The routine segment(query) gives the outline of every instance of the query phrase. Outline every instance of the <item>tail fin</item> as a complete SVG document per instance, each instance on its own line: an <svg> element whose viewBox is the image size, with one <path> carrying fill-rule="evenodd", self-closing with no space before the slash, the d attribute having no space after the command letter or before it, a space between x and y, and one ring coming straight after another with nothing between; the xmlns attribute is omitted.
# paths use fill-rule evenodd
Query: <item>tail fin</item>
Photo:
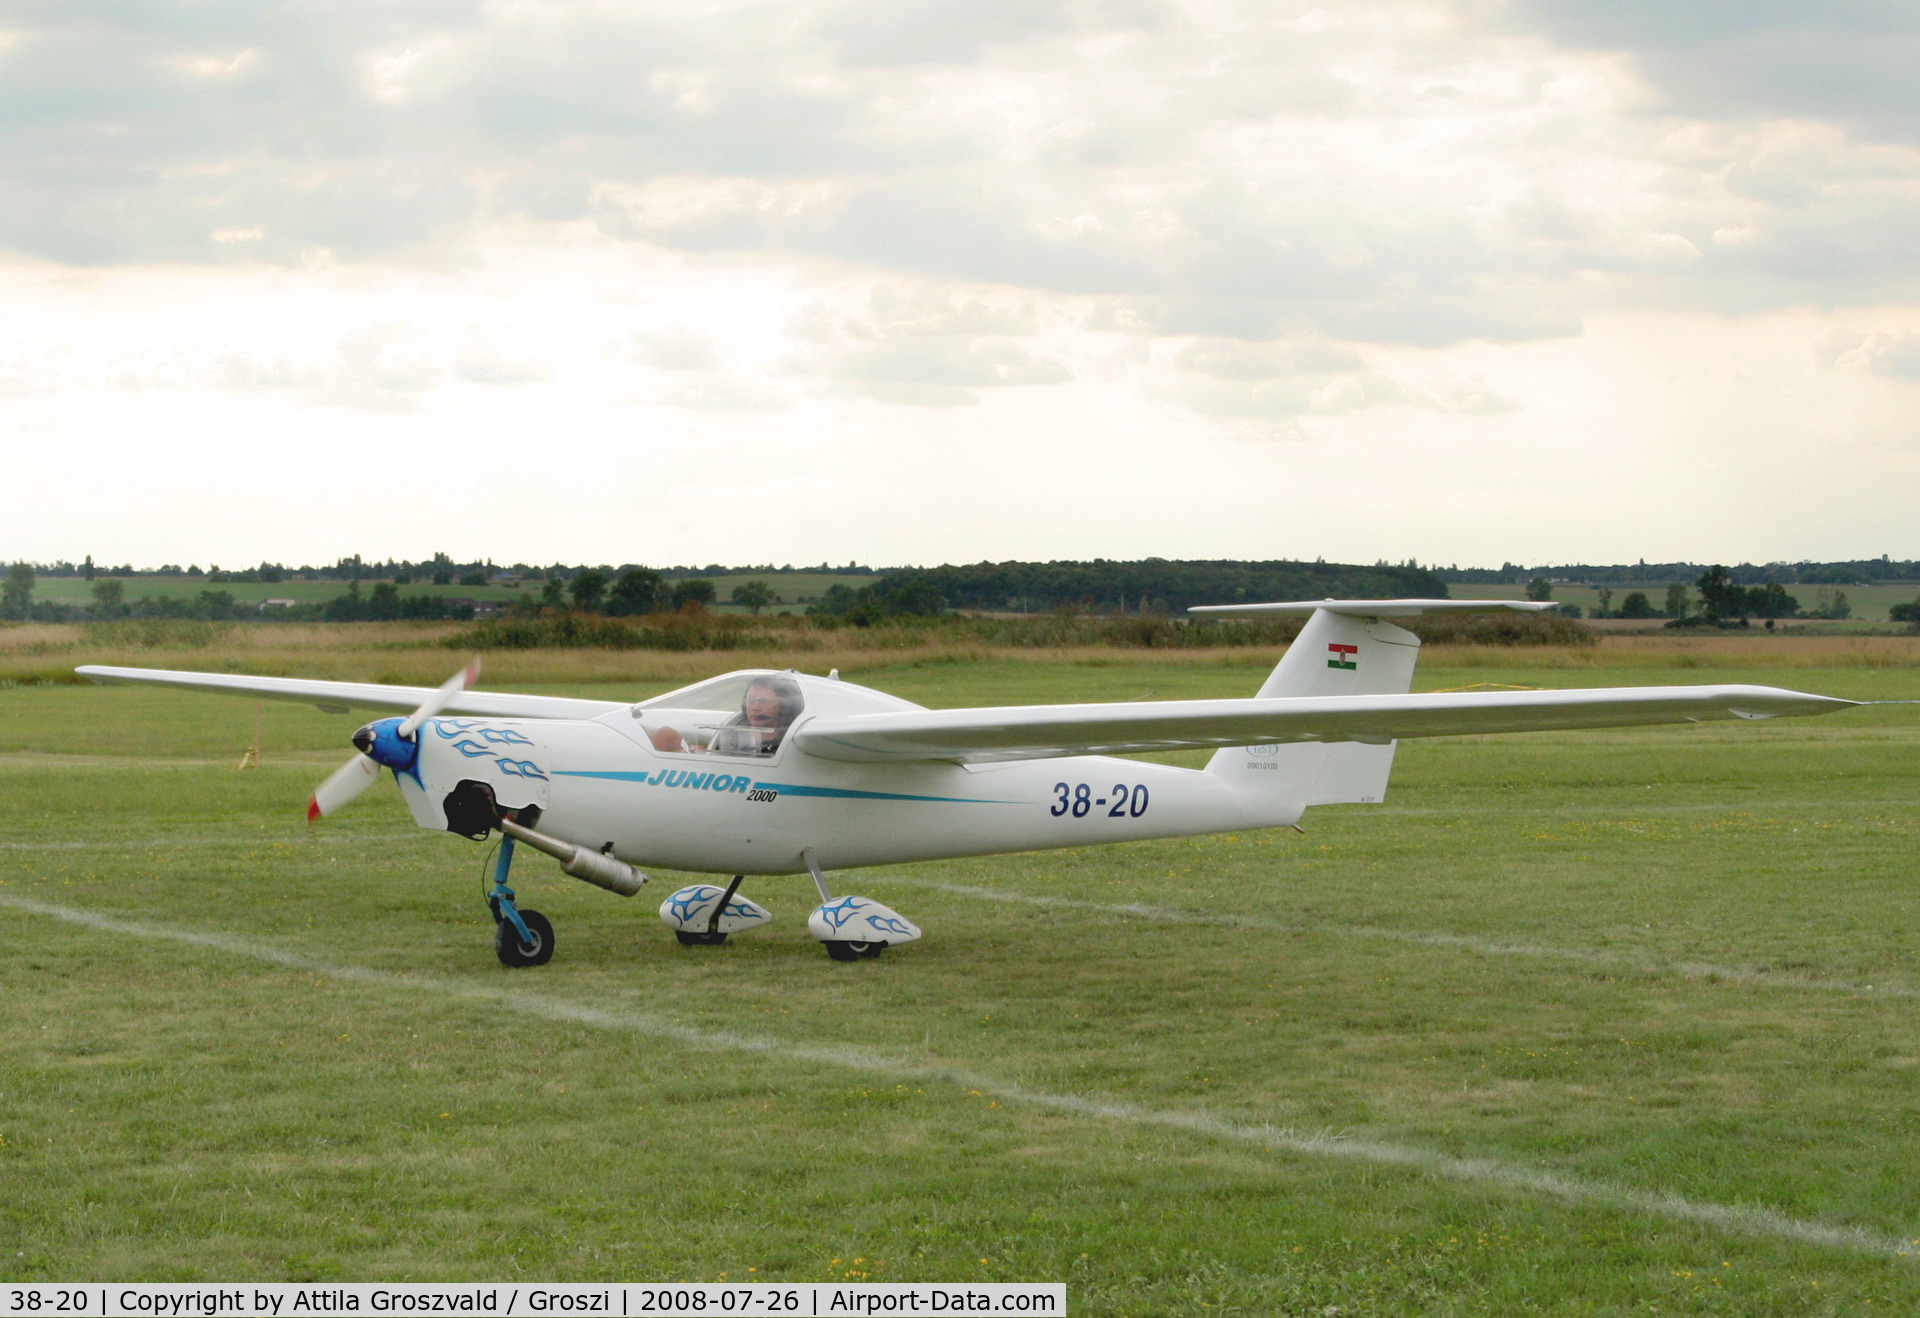
<svg viewBox="0 0 1920 1318"><path fill-rule="evenodd" d="M1521 601L1427 600L1409 599L1198 607L1189 612L1215 616L1311 616L1257 694L1261 698L1394 694L1409 692L1420 643L1418 636L1385 620L1428 612L1537 611L1552 605ZM1308 805L1383 802L1397 745L1345 742L1231 747L1216 751L1206 770L1225 779L1238 791L1269 796L1278 823L1292 823Z"/></svg>

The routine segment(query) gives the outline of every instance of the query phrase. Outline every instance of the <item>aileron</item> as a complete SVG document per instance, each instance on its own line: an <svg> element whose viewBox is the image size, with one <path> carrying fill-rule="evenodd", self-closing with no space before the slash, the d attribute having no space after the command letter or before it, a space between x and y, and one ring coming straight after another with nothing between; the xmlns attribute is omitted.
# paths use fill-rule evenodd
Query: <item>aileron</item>
<svg viewBox="0 0 1920 1318"><path fill-rule="evenodd" d="M1850 706L1852 702L1770 687L1719 685L1498 692L1403 694L1017 707L878 714L815 721L796 734L796 742L811 755L846 761L1027 759L1066 755L1308 742L1382 745L1408 738L1622 726L1824 713Z"/></svg>

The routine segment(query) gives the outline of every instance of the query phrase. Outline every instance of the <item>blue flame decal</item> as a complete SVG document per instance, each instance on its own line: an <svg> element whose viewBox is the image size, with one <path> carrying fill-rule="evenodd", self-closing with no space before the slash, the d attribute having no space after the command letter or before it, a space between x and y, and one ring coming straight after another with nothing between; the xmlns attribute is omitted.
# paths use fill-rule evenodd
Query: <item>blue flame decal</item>
<svg viewBox="0 0 1920 1318"><path fill-rule="evenodd" d="M534 744L533 740L517 730L511 729L500 729L483 727L478 729L479 733L488 743L530 746Z"/></svg>
<svg viewBox="0 0 1920 1318"><path fill-rule="evenodd" d="M693 886L677 892L668 898L668 906L672 910L674 919L683 923L691 919L693 912L703 906L711 898L720 895L722 889L703 886Z"/></svg>
<svg viewBox="0 0 1920 1318"><path fill-rule="evenodd" d="M818 913L837 931L860 910L871 904L859 901L851 896L846 896L820 907Z"/></svg>

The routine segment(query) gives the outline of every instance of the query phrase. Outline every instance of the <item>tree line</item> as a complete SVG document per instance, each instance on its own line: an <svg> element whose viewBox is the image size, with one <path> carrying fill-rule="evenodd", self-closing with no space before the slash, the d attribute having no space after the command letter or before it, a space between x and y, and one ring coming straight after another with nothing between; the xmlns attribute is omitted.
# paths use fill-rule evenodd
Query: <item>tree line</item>
<svg viewBox="0 0 1920 1318"><path fill-rule="evenodd" d="M208 584L275 583L297 579L351 581L391 580L401 585L414 584L480 586L512 582L569 581L581 573L597 571L610 578L643 566L635 563L597 565L556 563L542 566L521 562L497 566L491 559L458 563L445 553L437 553L428 560L369 560L357 555L344 556L332 564L291 566L271 561L236 569L170 564L149 568L97 565L89 554L78 563L66 560L29 564L39 576L53 578L80 577L90 582L99 577L181 576L204 579ZM824 562L816 565L749 565L744 567L679 565L658 569L665 579L749 574L772 576L796 574L879 575L891 570L850 563L838 567Z"/></svg>
<svg viewBox="0 0 1920 1318"><path fill-rule="evenodd" d="M1348 598L1447 597L1447 585L1430 570L1413 563L1366 566L1297 561L1171 560L1154 558L1134 561L1009 561L893 570L872 585L853 589L835 585L815 606L815 611L854 619L922 615L954 609L990 613L1030 613L1069 609L1105 613L1173 614L1195 605L1344 597Z"/></svg>
<svg viewBox="0 0 1920 1318"><path fill-rule="evenodd" d="M993 563L869 571L871 585L833 586L805 612L863 626L891 618L929 617L954 610L994 614L1069 612L1153 616L1174 615L1195 604L1333 597L1447 597L1449 570L1381 562L1370 567L1326 562L1146 559ZM1698 573L1692 589L1678 580L1651 590L1599 586L1595 618L1668 619L1671 624L1737 625L1746 618L1846 618L1852 612L1844 591L1821 585L1810 608L1778 578L1742 581L1742 569L1716 564ZM565 610L623 618L706 608L722 601L715 581L642 566L561 568L558 564L537 577L538 589L518 592L506 611L526 617ZM202 574L210 586L187 598L146 595L130 600L126 568L97 569L88 558L80 568L93 579L91 605L79 607L35 599L36 564L13 562L0 589L0 619L62 621L78 618L172 618L223 621L260 616L256 607L215 588L216 574ZM461 573L441 554L418 579L408 570L368 585L349 579L343 592L323 601L277 606L265 617L294 621L466 620L476 614L472 602L401 590L415 581L479 586L490 580L484 572ZM781 602L767 581L756 577L732 586L725 600L754 614ZM264 564L243 574L219 573L218 582L276 580L277 565ZM1550 599L1556 580L1537 574L1525 582L1529 598ZM1899 605L1894 620L1911 620L1917 606ZM1579 617L1579 609L1565 605L1562 616Z"/></svg>
<svg viewBox="0 0 1920 1318"><path fill-rule="evenodd" d="M1894 560L1884 555L1877 559L1751 563L1744 562L1730 566L1683 562L1619 564L1610 565L1574 564L1529 567L1509 562L1495 568L1435 567L1434 572L1450 584L1524 584L1536 579L1565 584L1597 586L1646 586L1651 583L1692 581L1718 568L1732 584L1743 586L1764 585L1770 582L1785 585L1842 586L1888 582L1920 581L1920 560Z"/></svg>
<svg viewBox="0 0 1920 1318"><path fill-rule="evenodd" d="M1744 626L1751 617L1770 621L1798 616L1823 619L1846 619L1852 612L1845 591L1819 586L1814 607L1804 611L1801 601L1776 580L1754 585L1741 585L1724 565L1713 565L1694 582L1697 600L1683 583L1669 583L1658 607L1646 591L1627 591L1616 609L1612 603L1616 592L1608 586L1596 589L1597 601L1591 615L1596 618L1651 619L1666 618L1668 627L1705 626ZM1532 601L1550 601L1555 582L1537 576L1527 583L1525 595ZM1573 619L1582 616L1579 606L1563 605L1558 612ZM1901 621L1908 606L1894 605L1891 617Z"/></svg>

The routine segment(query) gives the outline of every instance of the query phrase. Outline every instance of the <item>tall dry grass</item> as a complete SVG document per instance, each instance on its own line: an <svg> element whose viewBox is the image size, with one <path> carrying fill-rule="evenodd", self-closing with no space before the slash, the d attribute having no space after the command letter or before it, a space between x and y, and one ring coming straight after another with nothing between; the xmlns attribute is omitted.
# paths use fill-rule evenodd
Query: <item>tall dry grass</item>
<svg viewBox="0 0 1920 1318"><path fill-rule="evenodd" d="M462 659L444 644L460 624L396 623L377 624L140 624L0 626L0 683L72 683L80 663L425 685L440 682ZM882 667L982 661L1264 669L1276 661L1278 646L1190 650L1115 646L996 646L954 641L930 632L924 644L870 649L856 629L808 634L809 647L666 652L580 648L493 651L486 655L485 685L496 688L535 685L655 684L689 681L732 669L759 667L857 672ZM1591 647L1428 644L1422 657L1425 666L1495 669L1702 669L1920 666L1920 637L1639 636L1607 636Z"/></svg>

